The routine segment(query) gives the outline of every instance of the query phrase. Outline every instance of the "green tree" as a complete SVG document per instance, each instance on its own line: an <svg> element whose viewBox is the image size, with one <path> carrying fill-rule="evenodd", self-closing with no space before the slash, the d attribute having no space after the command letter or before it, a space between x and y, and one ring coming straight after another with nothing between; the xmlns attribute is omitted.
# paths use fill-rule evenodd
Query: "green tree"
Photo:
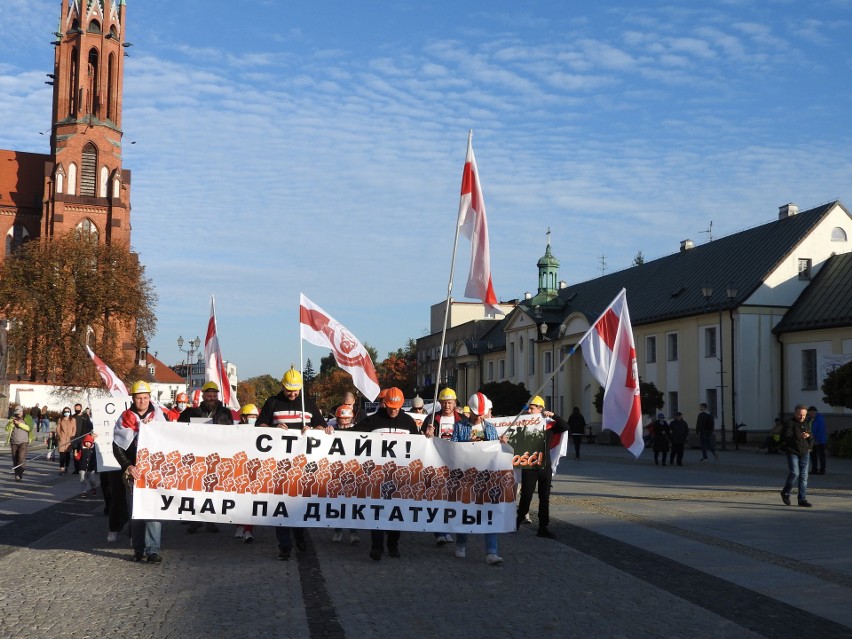
<svg viewBox="0 0 852 639"><path fill-rule="evenodd" d="M519 413L527 401L531 396L529 391L525 387L523 383L515 384L508 381L486 383L480 390L493 402L492 413L495 416L513 416ZM459 405L462 406L466 404L468 398L463 398L459 397Z"/></svg>
<svg viewBox="0 0 852 639"><path fill-rule="evenodd" d="M258 376L249 378L238 383L237 396L241 404L254 403L260 409L268 398L278 393L281 389L280 380L268 374Z"/></svg>
<svg viewBox="0 0 852 639"><path fill-rule="evenodd" d="M639 250L635 256L633 261L632 266L638 266L644 264L645 262L643 254L641 250Z"/></svg>
<svg viewBox="0 0 852 639"><path fill-rule="evenodd" d="M653 382L644 382L641 377L639 379L642 414L653 417L665 405L663 393L657 389ZM600 387L593 401L598 414L602 414L604 388Z"/></svg>
<svg viewBox="0 0 852 639"><path fill-rule="evenodd" d="M405 347L389 354L377 367L380 386L385 389L394 386L400 388L407 397L413 396L416 383L416 343L413 339L409 339Z"/></svg>
<svg viewBox="0 0 852 639"><path fill-rule="evenodd" d="M306 385L311 383L316 377L316 373L314 369L310 357L306 361L304 369L302 373L304 382Z"/></svg>
<svg viewBox="0 0 852 639"><path fill-rule="evenodd" d="M821 389L824 394L823 401L831 406L852 409L852 360L846 364L835 369L827 375L821 387Z"/></svg>
<svg viewBox="0 0 852 639"><path fill-rule="evenodd" d="M98 375L85 349L86 343L125 381L138 374L135 352L153 336L156 325L155 309L157 298L154 288L136 254L126 248L111 244L99 244L96 239L80 238L74 231L50 241L34 241L27 243L6 259L0 269L0 313L11 321L13 329L9 332L10 370L34 380L50 380L62 385L80 385L97 382Z"/></svg>

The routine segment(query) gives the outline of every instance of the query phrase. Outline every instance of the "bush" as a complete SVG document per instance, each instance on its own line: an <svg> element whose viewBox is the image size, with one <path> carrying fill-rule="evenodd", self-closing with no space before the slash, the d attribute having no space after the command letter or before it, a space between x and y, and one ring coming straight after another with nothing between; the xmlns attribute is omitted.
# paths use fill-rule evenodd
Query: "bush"
<svg viewBox="0 0 852 639"><path fill-rule="evenodd" d="M845 458L852 458L852 430L846 429L844 435L840 438L838 456Z"/></svg>
<svg viewBox="0 0 852 639"><path fill-rule="evenodd" d="M829 455L841 457L852 457L852 429L842 429L829 434L827 446Z"/></svg>

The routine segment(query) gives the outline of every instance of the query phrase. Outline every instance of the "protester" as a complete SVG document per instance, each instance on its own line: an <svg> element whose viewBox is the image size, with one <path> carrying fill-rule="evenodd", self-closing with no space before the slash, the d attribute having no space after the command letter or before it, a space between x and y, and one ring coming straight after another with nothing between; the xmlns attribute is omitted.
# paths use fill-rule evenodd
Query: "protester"
<svg viewBox="0 0 852 639"><path fill-rule="evenodd" d="M79 474L80 470L80 462L82 446L82 440L83 436L93 431L93 424L88 414L84 413L82 405L78 403L74 405L75 434L72 449L74 453L74 470L73 474Z"/></svg>
<svg viewBox="0 0 852 639"><path fill-rule="evenodd" d="M418 414L426 414L427 412L424 406L424 401L418 394L412 399L411 408L411 413Z"/></svg>
<svg viewBox="0 0 852 639"><path fill-rule="evenodd" d="M354 393L350 391L345 392L341 403L332 411L335 415L338 409L344 406L348 406L353 412L354 417L352 423L356 423L367 416L363 409L356 405L356 398Z"/></svg>
<svg viewBox="0 0 852 639"><path fill-rule="evenodd" d="M84 435L81 441L80 478L82 496L86 496L90 492L93 496L97 494L97 487L98 476L93 433Z"/></svg>
<svg viewBox="0 0 852 639"><path fill-rule="evenodd" d="M124 474L128 495L128 503L132 512L133 483L141 474L136 465L137 445L139 432L146 424L156 420L163 421L164 417L160 409L151 403L151 389L146 381L136 381L131 388L132 405L120 415L114 427L113 444L113 453ZM131 541L134 551L134 561L141 562L144 558L150 563L159 563L163 560L160 554L161 538L161 522L149 520L131 519Z"/></svg>
<svg viewBox="0 0 852 639"><path fill-rule="evenodd" d="M696 426L696 430L699 436L702 453L701 461L707 462L708 458L707 454L708 450L713 453L714 459L718 461L718 455L715 450L715 436L714 432L715 426L713 415L708 412L708 407L706 403L701 403L699 407L700 411L697 418Z"/></svg>
<svg viewBox="0 0 852 639"><path fill-rule="evenodd" d="M71 409L67 406L63 408L62 416L57 421L57 426L56 431L58 439L57 449L59 453L59 475L66 474L69 466L71 454L71 443L76 433L76 421L71 415Z"/></svg>
<svg viewBox="0 0 852 639"><path fill-rule="evenodd" d="M575 406L567 421L569 428L569 432L572 439L575 451L575 460L580 460L580 450L583 436L586 429L586 422L578 407Z"/></svg>
<svg viewBox="0 0 852 639"><path fill-rule="evenodd" d="M659 465L658 456L662 453L662 465L666 466L666 460L669 451L670 437L671 430L669 424L666 422L664 413L658 413L656 421L651 424L651 429L652 433L654 461L655 465Z"/></svg>
<svg viewBox="0 0 852 639"><path fill-rule="evenodd" d="M542 439L542 450L529 452L542 452L541 458L542 463L536 467L526 468L521 469L521 484L520 499L517 511L516 530L520 527L529 511L534 492L538 489L539 506L538 513L539 522L537 536L551 539L556 536L549 530L549 500L552 482L553 466L550 455L550 451L555 445L555 438L568 430L568 425L564 419L545 409L544 400L538 395L529 400L528 411L531 415L542 414L546 419L544 435Z"/></svg>
<svg viewBox="0 0 852 639"><path fill-rule="evenodd" d="M194 407L181 412L178 420L182 422L190 422L192 418L197 418L210 420L213 424L232 425L234 422L233 416L229 408L225 406L219 398L220 389L217 383L209 380L202 386L202 400L197 408Z"/></svg>
<svg viewBox="0 0 852 639"><path fill-rule="evenodd" d="M475 427L482 432L484 441L499 441L504 444L508 443L508 438L504 436L499 436L495 427L484 418L490 414L492 405L490 400L482 393L476 393L467 400L472 416L454 424L451 442L467 442L474 441L473 432ZM503 560L498 554L498 545L496 533L486 533L484 537L486 549L485 563L496 566L502 564ZM466 545L468 534L459 532L456 536L456 544L455 557L460 558L466 558Z"/></svg>
<svg viewBox="0 0 852 639"><path fill-rule="evenodd" d="M242 406L240 410L240 419L239 424L244 425L255 426L259 411L254 403L250 403ZM253 525L245 524L236 526L234 537L242 540L247 544L254 542L253 533Z"/></svg>
<svg viewBox="0 0 852 639"><path fill-rule="evenodd" d="M421 434L411 416L401 411L404 401L404 395L399 388L393 387L388 389L384 397L384 405L376 412L354 426L353 430L361 432L375 432L398 433ZM391 558L400 558L399 544L400 531L371 530L371 549L368 555L375 561L380 561L385 547L385 535L387 538L387 551ZM434 431L430 425L423 434L429 437Z"/></svg>
<svg viewBox="0 0 852 639"><path fill-rule="evenodd" d="M676 462L679 467L683 465L684 448L689 436L689 426L684 420L681 412L677 412L674 418L670 424L670 439L671 443L670 464L674 465Z"/></svg>
<svg viewBox="0 0 852 639"><path fill-rule="evenodd" d="M14 410L13 416L6 425L6 442L10 447L12 459L12 464L16 481L22 481L25 467L27 450L29 445L33 440L35 435L34 427L25 420L23 406L17 406Z"/></svg>
<svg viewBox="0 0 852 639"><path fill-rule="evenodd" d="M284 373L281 380L282 390L277 394L267 399L262 408L256 422L256 427L275 427L287 430L293 428L306 430L312 427L327 429L327 424L314 400L308 397L301 397L303 386L303 379L301 373L292 367ZM301 553L307 549L304 529L296 527L276 527L276 536L279 550L278 559L283 561L290 560L293 542Z"/></svg>
<svg viewBox="0 0 852 639"><path fill-rule="evenodd" d="M446 387L439 392L438 399L440 410L436 417L434 412L424 421L420 430L425 433L426 428L431 428L434 435L444 439L450 439L454 428L455 424L465 419L465 415L457 410L457 395L452 388ZM441 546L453 542L452 534L448 533L435 533L436 545Z"/></svg>
<svg viewBox="0 0 852 639"><path fill-rule="evenodd" d="M797 484L798 494L798 505L804 507L811 507L812 505L807 499L807 490L809 466L809 461L812 439L811 427L806 420L808 408L801 404L794 407L793 418L785 423L781 431L781 442L786 446L788 467L788 475L781 493L782 502L786 505L791 505L790 496L793 485Z"/></svg>
<svg viewBox="0 0 852 639"><path fill-rule="evenodd" d="M824 417L820 414L815 406L808 407L807 421L809 422L812 435L812 451L810 456L813 464L811 472L815 475L825 475L825 461L826 459L825 450L827 442L827 435Z"/></svg>
<svg viewBox="0 0 852 639"><path fill-rule="evenodd" d="M470 406L467 405L463 406L463 407L460 412L463 417L467 419L469 419L471 415L471 410Z"/></svg>
<svg viewBox="0 0 852 639"><path fill-rule="evenodd" d="M173 421L185 422L189 422L192 408L189 405L189 396L184 392L177 392L175 399L175 403L172 409L172 412L177 415ZM182 419L182 417L186 412L186 417Z"/></svg>
<svg viewBox="0 0 852 639"><path fill-rule="evenodd" d="M336 410L335 417L336 421L335 430L347 430L352 428L354 416L353 408L349 405L344 403L339 406ZM360 540L356 529L349 529L349 542L353 545L358 544ZM343 537L343 528L335 528L332 541L337 542L341 542Z"/></svg>

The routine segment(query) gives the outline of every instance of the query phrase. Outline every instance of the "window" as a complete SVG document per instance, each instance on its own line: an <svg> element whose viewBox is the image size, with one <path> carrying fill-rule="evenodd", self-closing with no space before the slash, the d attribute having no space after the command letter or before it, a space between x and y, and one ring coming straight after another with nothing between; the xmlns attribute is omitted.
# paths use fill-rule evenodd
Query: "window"
<svg viewBox="0 0 852 639"><path fill-rule="evenodd" d="M514 378L515 374L515 346L514 342L510 342L508 351L509 365L509 376Z"/></svg>
<svg viewBox="0 0 852 639"><path fill-rule="evenodd" d="M31 238L28 231L22 224L16 224L7 232L6 239L5 253L6 257L10 256L27 241Z"/></svg>
<svg viewBox="0 0 852 639"><path fill-rule="evenodd" d="M107 191L109 179L109 170L107 166L102 166L100 171L99 188L99 197L107 197L108 195Z"/></svg>
<svg viewBox="0 0 852 639"><path fill-rule="evenodd" d="M678 392L668 392L668 413L670 417L674 417L679 410L679 401Z"/></svg>
<svg viewBox="0 0 852 639"><path fill-rule="evenodd" d="M499 380L500 379L501 380L505 379L505 361L504 359L500 359L498 363Z"/></svg>
<svg viewBox="0 0 852 639"><path fill-rule="evenodd" d="M489 360L487 369L488 371L488 380L491 381L494 379L494 362Z"/></svg>
<svg viewBox="0 0 852 639"><path fill-rule="evenodd" d="M831 237L831 242L847 242L847 235L844 229L840 227L836 227L832 230Z"/></svg>
<svg viewBox="0 0 852 639"><path fill-rule="evenodd" d="M678 361L678 337L677 333L671 333L667 335L667 357L668 361Z"/></svg>
<svg viewBox="0 0 852 639"><path fill-rule="evenodd" d="M68 180L67 193L70 195L75 195L77 191L77 167L75 163L70 163L68 171Z"/></svg>
<svg viewBox="0 0 852 639"><path fill-rule="evenodd" d="M717 407L717 389L706 389L706 403L708 407L708 411L711 415L718 416Z"/></svg>
<svg viewBox="0 0 852 639"><path fill-rule="evenodd" d="M656 363L656 336L647 336L646 339L646 363Z"/></svg>
<svg viewBox="0 0 852 639"><path fill-rule="evenodd" d="M76 227L76 233L78 239L90 240L96 243L99 238L99 233L97 227L90 219L86 218L79 223Z"/></svg>
<svg viewBox="0 0 852 639"><path fill-rule="evenodd" d="M528 375L535 375L535 343L532 337L529 341L528 354Z"/></svg>
<svg viewBox="0 0 852 639"><path fill-rule="evenodd" d="M812 260L809 258L800 258L798 261L798 280L811 280L811 274Z"/></svg>
<svg viewBox="0 0 852 639"><path fill-rule="evenodd" d="M552 353L548 351L544 353L544 374L548 374L552 372Z"/></svg>
<svg viewBox="0 0 852 639"><path fill-rule="evenodd" d="M97 150L93 143L89 143L84 148L82 154L82 164L80 184L80 195L95 197L97 164Z"/></svg>
<svg viewBox="0 0 852 639"><path fill-rule="evenodd" d="M817 390L817 354L816 349L804 349L802 352L802 390Z"/></svg>
<svg viewBox="0 0 852 639"><path fill-rule="evenodd" d="M707 358L712 358L717 356L716 335L716 327L707 327L704 331L704 340L705 344L704 355Z"/></svg>

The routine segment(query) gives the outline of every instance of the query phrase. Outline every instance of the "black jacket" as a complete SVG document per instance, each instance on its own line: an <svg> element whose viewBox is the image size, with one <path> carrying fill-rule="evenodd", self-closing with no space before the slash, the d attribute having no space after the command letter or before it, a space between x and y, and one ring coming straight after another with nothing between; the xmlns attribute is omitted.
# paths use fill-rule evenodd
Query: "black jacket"
<svg viewBox="0 0 852 639"><path fill-rule="evenodd" d="M256 424L258 426L278 427L282 424L286 424L288 428L302 429L302 399L301 394L292 401L288 400L282 391L266 400L259 414ZM304 412L305 424L311 427L325 427L327 423L314 401L308 397L304 397Z"/></svg>
<svg viewBox="0 0 852 639"><path fill-rule="evenodd" d="M805 438L804 433L811 433L809 422L799 422L793 419L789 419L783 426L780 434L782 443L786 445L787 452L801 457L810 452L812 445L812 436Z"/></svg>
<svg viewBox="0 0 852 639"><path fill-rule="evenodd" d="M411 434L421 434L414 420L407 414L401 411L394 417L389 416L386 408L382 407L375 413L367 417L359 423L354 425L351 430L360 432L389 431L400 431L407 432Z"/></svg>
<svg viewBox="0 0 852 639"><path fill-rule="evenodd" d="M216 405L212 411L205 411L203 403L197 408L193 407L189 407L180 414L177 421L189 423L192 418L201 418L212 419L213 424L223 424L230 425L234 424L233 416L230 410L221 401L217 400Z"/></svg>

